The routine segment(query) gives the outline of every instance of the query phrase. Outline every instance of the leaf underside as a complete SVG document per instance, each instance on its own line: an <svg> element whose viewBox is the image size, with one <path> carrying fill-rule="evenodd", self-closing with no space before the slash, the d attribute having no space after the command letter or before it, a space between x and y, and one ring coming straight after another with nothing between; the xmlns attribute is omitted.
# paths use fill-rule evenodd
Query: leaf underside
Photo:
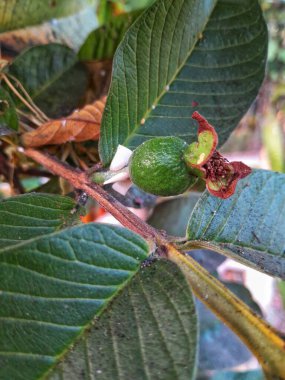
<svg viewBox="0 0 285 380"><path fill-rule="evenodd" d="M159 261L146 268L142 269L106 311L94 326L80 341L51 375L49 380L75 380L83 378L107 380L133 379L140 380L189 380L194 378L197 335L196 315L190 288L180 271L176 266L169 262Z"/></svg>
<svg viewBox="0 0 285 380"><path fill-rule="evenodd" d="M256 269L275 276L285 279L285 175L279 173L262 170L255 170L251 175L239 183L235 194L227 200L222 200L205 193L198 202L194 209L189 222L187 232L187 240L209 241L213 249L221 250L239 261Z"/></svg>
<svg viewBox="0 0 285 380"><path fill-rule="evenodd" d="M112 82L102 122L100 149L100 155L105 166L110 162L119 143L133 149L149 138L160 136L178 136L189 143L196 140L197 125L191 118L192 113L197 110L217 128L220 144L226 140L256 96L264 75L267 47L267 30L258 1L246 0L239 1L225 0L214 1L208 0L160 0L143 13L127 32L115 55Z"/></svg>
<svg viewBox="0 0 285 380"><path fill-rule="evenodd" d="M57 362L85 329L90 327L96 315L100 314L104 307L138 270L141 261L147 257L148 247L140 237L123 228L91 224L68 229L37 238L0 250L0 287L1 291L0 306L0 378L4 380L29 380L39 378Z"/></svg>

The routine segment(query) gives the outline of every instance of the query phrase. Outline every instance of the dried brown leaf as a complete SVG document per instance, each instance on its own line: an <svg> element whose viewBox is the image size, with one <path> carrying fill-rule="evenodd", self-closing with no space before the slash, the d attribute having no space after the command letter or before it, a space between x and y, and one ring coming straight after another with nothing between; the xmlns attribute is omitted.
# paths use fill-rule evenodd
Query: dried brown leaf
<svg viewBox="0 0 285 380"><path fill-rule="evenodd" d="M45 145L54 145L61 144L72 141L77 142L81 142L91 140L98 140L99 137L101 120L105 105L106 97L103 97L92 104L87 105L80 110L75 110L70 116L56 120L52 120L42 125L38 128L30 132L23 134L22 139L23 144L28 147L37 147Z"/></svg>

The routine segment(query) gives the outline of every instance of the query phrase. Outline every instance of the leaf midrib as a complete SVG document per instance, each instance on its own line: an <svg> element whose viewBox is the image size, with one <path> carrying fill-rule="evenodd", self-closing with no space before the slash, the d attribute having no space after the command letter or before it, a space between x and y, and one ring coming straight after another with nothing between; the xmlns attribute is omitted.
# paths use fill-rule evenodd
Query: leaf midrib
<svg viewBox="0 0 285 380"><path fill-rule="evenodd" d="M106 297L106 303L98 312L94 314L93 318L91 318L89 322L82 326L81 331L75 339L67 345L65 349L61 353L54 357L55 361L45 373L40 377L43 379L47 379L47 377L63 359L74 347L75 344L79 343L80 339L82 339L84 334L86 334L95 324L101 316L110 306L110 302L113 301L130 282L140 269L138 266L137 270L132 271L129 276L122 285L118 286L112 297Z"/></svg>
<svg viewBox="0 0 285 380"><path fill-rule="evenodd" d="M177 76L180 71L185 65L187 61L191 55L199 39L199 33L196 37L195 42L192 47L189 51L189 53L179 66L170 80L164 87L164 89L161 93L156 99L153 103L156 106L160 100L160 99L169 91L165 89L170 86L175 80ZM133 137L136 135L137 128L138 130L141 124L137 124L135 128L133 130L128 136L125 140L124 145L127 145L128 141ZM211 11L206 19L206 21L203 26L200 33L205 30L207 24L216 6L218 0L215 0L215 5L213 6ZM142 118L143 119L147 119L150 114L152 111L152 105L147 110Z"/></svg>
<svg viewBox="0 0 285 380"><path fill-rule="evenodd" d="M52 86L56 81L60 79L61 76L73 67L74 67L78 61L75 56L74 59L72 63L68 68L64 69L56 74L56 75L52 77L50 81L49 81L41 87L38 91L34 93L32 97L35 99L44 92L47 88Z"/></svg>

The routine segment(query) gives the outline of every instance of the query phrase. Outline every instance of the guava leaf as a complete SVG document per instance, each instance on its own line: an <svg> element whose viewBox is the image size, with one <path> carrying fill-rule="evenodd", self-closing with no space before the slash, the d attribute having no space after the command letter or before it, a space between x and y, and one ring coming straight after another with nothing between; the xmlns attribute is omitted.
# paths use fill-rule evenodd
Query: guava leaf
<svg viewBox="0 0 285 380"><path fill-rule="evenodd" d="M58 19L51 19L39 25L29 26L24 28L1 33L0 37L2 46L14 52L19 52L28 47L52 43L60 43L66 45L76 51L78 51L80 47L88 35L98 24L94 7L86 7L77 13Z"/></svg>
<svg viewBox="0 0 285 380"><path fill-rule="evenodd" d="M185 235L189 216L201 195L200 193L190 192L192 193L161 203L156 206L152 215L148 221L149 224L158 229L165 231L169 235L180 237L184 237ZM197 249L189 253L191 256L210 272L216 271L217 267L227 258L212 251L202 249Z"/></svg>
<svg viewBox="0 0 285 380"><path fill-rule="evenodd" d="M51 233L60 229L67 225L70 225L75 218L71 211L75 207L75 203L71 198L57 195L43 194L27 194L0 200L0 249L12 245L47 234Z"/></svg>
<svg viewBox="0 0 285 380"><path fill-rule="evenodd" d="M239 1L225 0L158 0L144 12L128 30L114 57L112 82L102 123L100 146L100 155L105 166L110 162L119 144L133 149L148 139L158 136L178 136L189 143L196 141L197 129L195 122L191 118L193 111L199 111L217 129L220 144L226 140L256 96L264 76L267 47L267 29L258 0L245 0Z"/></svg>
<svg viewBox="0 0 285 380"><path fill-rule="evenodd" d="M194 192L189 193L191 194L184 195L161 203L156 206L154 211L152 215L148 221L148 223L157 229L166 231L168 235L180 237L184 237L186 232L187 224L189 216L200 197L201 194Z"/></svg>
<svg viewBox="0 0 285 380"><path fill-rule="evenodd" d="M10 134L18 130L18 117L16 111L15 106L9 94L2 88L4 87L0 87L0 136L3 135Z"/></svg>
<svg viewBox="0 0 285 380"><path fill-rule="evenodd" d="M67 229L28 240L0 250L0 318L1 322L0 339L0 378L4 380L17 380L42 378L45 373L60 360L67 350L71 349L77 338L92 326L96 318L122 287L124 287L139 268L141 261L147 257L148 247L144 240L137 235L123 228L92 224L88 224Z"/></svg>
<svg viewBox="0 0 285 380"><path fill-rule="evenodd" d="M140 271L92 328L78 343L48 378L52 380L76 380L82 378L91 378L104 380L135 379L164 380L189 380L194 378L197 337L197 322L194 304L190 288L179 268L169 262L160 261Z"/></svg>
<svg viewBox="0 0 285 380"><path fill-rule="evenodd" d="M119 43L120 43L125 33L129 27L134 21L138 16L141 13L137 11L138 12L127 13L114 17L106 24L103 25L99 28L92 31L88 36L84 43L81 47L78 53L78 58L81 60L96 60L111 59L113 56Z"/></svg>
<svg viewBox="0 0 285 380"><path fill-rule="evenodd" d="M85 68L77 59L76 54L69 48L63 45L57 44L47 44L49 45L36 46L26 50L16 58L8 68L8 73L16 77L21 83L37 105L51 118L55 118L68 115L78 106L80 101L84 94L87 84L87 77Z"/></svg>
<svg viewBox="0 0 285 380"><path fill-rule="evenodd" d="M1 16L0 25L0 33L9 30L21 28L27 26L39 24L44 21L54 18L58 18L68 16L81 10L89 5L94 5L95 1L93 0L48 0L44 1L40 0L0 0L0 12Z"/></svg>
<svg viewBox="0 0 285 380"><path fill-rule="evenodd" d="M274 276L285 278L285 203L285 175L279 173L262 170L255 170L251 175L239 182L235 194L230 198L223 200L205 193L197 203L190 218L187 231L187 240L205 241L209 242L213 250L224 253L228 256L258 270Z"/></svg>

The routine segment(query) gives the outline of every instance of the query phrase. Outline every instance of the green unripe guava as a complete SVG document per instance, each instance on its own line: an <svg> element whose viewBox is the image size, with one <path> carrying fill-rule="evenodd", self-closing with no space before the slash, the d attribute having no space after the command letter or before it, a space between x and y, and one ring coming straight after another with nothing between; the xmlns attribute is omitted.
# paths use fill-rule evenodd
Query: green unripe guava
<svg viewBox="0 0 285 380"><path fill-rule="evenodd" d="M192 185L196 182L196 178L189 173L186 165L183 159L184 152L188 145L182 139L175 137L158 137L146 141L136 149L131 156L129 164L130 176L133 183L143 190L154 195L164 196L168 196L180 194L184 192Z"/></svg>

